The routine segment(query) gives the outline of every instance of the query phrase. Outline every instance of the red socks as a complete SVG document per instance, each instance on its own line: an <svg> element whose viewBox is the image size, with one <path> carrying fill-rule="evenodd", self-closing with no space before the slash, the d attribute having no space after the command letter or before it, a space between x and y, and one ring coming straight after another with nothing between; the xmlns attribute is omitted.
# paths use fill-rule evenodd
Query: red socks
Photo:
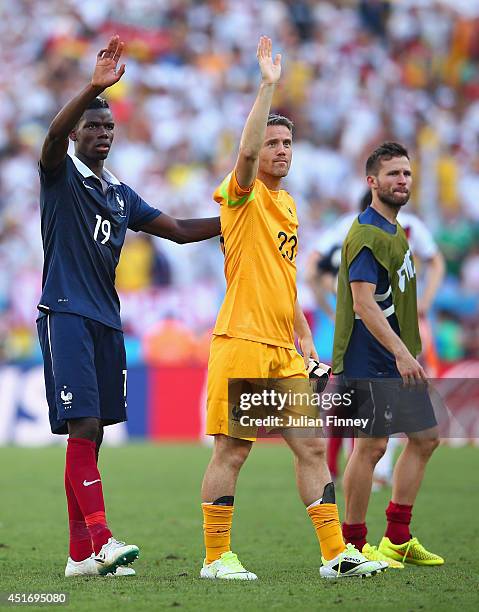
<svg viewBox="0 0 479 612"><path fill-rule="evenodd" d="M367 531L366 523L352 524L343 523L342 529L343 531L343 536L346 543L351 543L361 552L363 547L366 543L366 539Z"/></svg>
<svg viewBox="0 0 479 612"><path fill-rule="evenodd" d="M387 526L385 536L389 538L392 543L397 545L402 544L410 540L411 536L409 528L412 514L412 505L405 505L393 503L391 500L387 509L386 508ZM365 523L353 524L343 523L343 536L346 543L352 543L360 552L366 542L367 528Z"/></svg>
<svg viewBox="0 0 479 612"><path fill-rule="evenodd" d="M65 469L65 490L66 494L69 520L69 531L70 535L69 556L75 561L81 561L89 557L93 551L90 535L87 527L85 523L83 515L77 501L66 471Z"/></svg>
<svg viewBox="0 0 479 612"><path fill-rule="evenodd" d="M87 439L69 438L66 455L66 477L65 482L70 520L74 522L75 540L80 543L79 537L80 531L83 535L81 537L84 541L84 529L78 525L78 521L83 519L93 546L94 552L98 553L102 547L112 535L106 523L105 511L101 481L96 462L96 443ZM72 491L76 500L76 504L82 515L82 519L79 519L79 514L70 498ZM82 555L86 547L83 542L81 550ZM72 526L70 522L70 536L72 540ZM75 547L74 554L78 556L79 552ZM71 487L70 496L67 482ZM73 520L70 508L73 514Z"/></svg>
<svg viewBox="0 0 479 612"><path fill-rule="evenodd" d="M409 527L411 521L412 511L412 505L397 504L391 501L386 509L387 525L385 536L389 538L392 543L397 545L402 544L411 539Z"/></svg>
<svg viewBox="0 0 479 612"><path fill-rule="evenodd" d="M343 441L343 437L330 437L327 442L327 461L330 473L333 479L337 478L339 474L339 468L338 461Z"/></svg>

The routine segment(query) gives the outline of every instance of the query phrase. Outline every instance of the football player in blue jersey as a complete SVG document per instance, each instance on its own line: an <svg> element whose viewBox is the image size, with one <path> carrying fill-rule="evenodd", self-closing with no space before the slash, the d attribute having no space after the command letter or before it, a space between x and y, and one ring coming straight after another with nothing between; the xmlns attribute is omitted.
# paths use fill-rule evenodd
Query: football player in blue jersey
<svg viewBox="0 0 479 612"><path fill-rule="evenodd" d="M52 433L69 435L66 456L65 480L70 532L70 552L65 572L66 576L135 574L134 570L126 566L138 557L139 548L114 539L106 520L101 478L97 464L104 426L126 420L126 362L118 296L115 289L115 272L127 229L139 230L180 243L199 241L220 235L220 218L180 220L171 217L150 206L131 188L117 179L104 165L113 141L114 119L106 101L98 97L104 90L118 82L125 71L125 64L118 66L124 45L117 36L112 36L107 47L99 51L91 80L59 113L51 123L43 145L39 166L40 182L41 227L45 259L37 325L44 361L45 380ZM74 142L75 155L67 155L69 139Z"/></svg>
<svg viewBox="0 0 479 612"><path fill-rule="evenodd" d="M345 540L353 544L370 560L387 561L391 567L402 568L404 562L417 565L432 566L444 564L442 557L426 550L410 531L412 509L421 485L427 463L439 442L436 415L428 392L426 374L416 359L421 350L416 292L416 271L406 233L397 219L398 213L409 201L412 183L412 170L407 150L399 143L385 142L372 153L366 163L367 182L372 194L372 203L354 221L343 244L338 284L333 361L333 372L342 376L346 388L354 394L353 407L356 416L364 417L364 425L358 430L353 452L344 473L345 515L343 533ZM378 548L367 543L366 515L370 494L374 467L385 451L389 437L398 433L406 433L407 441L394 469L391 501L386 511L387 529Z"/></svg>

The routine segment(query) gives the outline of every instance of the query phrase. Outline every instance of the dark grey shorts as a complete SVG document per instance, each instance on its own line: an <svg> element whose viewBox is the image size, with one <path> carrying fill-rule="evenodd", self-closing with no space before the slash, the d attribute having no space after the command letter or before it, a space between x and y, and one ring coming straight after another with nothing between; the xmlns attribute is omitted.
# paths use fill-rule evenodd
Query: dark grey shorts
<svg viewBox="0 0 479 612"><path fill-rule="evenodd" d="M379 379L348 379L342 375L339 382L344 393L351 393L352 402L347 411L350 418L360 419L361 423L356 427L363 433L373 437L384 437L399 433L413 433L423 431L438 425L427 385L404 386L402 379L397 378Z"/></svg>

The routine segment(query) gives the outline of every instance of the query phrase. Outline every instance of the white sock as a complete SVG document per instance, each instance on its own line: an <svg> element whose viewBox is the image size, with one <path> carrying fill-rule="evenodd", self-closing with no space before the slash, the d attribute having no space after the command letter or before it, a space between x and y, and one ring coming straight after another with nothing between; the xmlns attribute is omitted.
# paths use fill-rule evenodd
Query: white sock
<svg viewBox="0 0 479 612"><path fill-rule="evenodd" d="M314 502L307 507L307 510L309 510L309 509L319 505L322 503L322 498L320 498Z"/></svg>

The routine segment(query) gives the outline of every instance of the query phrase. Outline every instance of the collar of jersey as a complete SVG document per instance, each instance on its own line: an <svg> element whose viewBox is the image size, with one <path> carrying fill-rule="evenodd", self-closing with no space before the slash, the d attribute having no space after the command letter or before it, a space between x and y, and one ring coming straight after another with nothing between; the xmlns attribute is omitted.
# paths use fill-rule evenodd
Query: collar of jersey
<svg viewBox="0 0 479 612"><path fill-rule="evenodd" d="M78 171L86 178L91 177L95 178L99 181L98 176L93 173L81 160L74 155L69 154ZM121 185L120 181L108 170L104 167L102 172L103 176L106 181L115 185Z"/></svg>

